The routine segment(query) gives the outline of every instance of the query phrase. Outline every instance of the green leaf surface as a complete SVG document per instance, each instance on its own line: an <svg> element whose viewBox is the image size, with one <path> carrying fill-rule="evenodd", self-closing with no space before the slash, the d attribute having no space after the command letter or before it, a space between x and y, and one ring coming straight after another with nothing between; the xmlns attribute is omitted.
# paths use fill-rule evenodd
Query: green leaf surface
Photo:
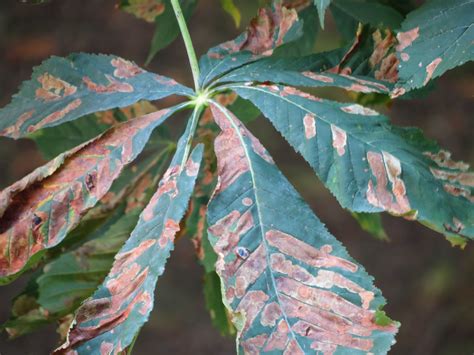
<svg viewBox="0 0 474 355"><path fill-rule="evenodd" d="M220 279L216 272L214 271L205 273L204 277L203 288L206 305L210 315L213 326L219 331L221 335L226 336L235 335L236 331L232 323L227 316L227 310L222 300L221 283Z"/></svg>
<svg viewBox="0 0 474 355"><path fill-rule="evenodd" d="M58 245L79 222L82 216L98 202L106 194L125 166L134 160L143 149L154 129L183 105L155 112L113 127L100 136L88 142L62 154L42 167L38 168L0 193L0 283L7 283L27 266L32 257L38 258L44 250Z"/></svg>
<svg viewBox="0 0 474 355"><path fill-rule="evenodd" d="M234 21L236 27L239 28L241 19L241 15L240 11L236 5L235 6L234 0L220 0L221 5L224 11L225 11L231 16Z"/></svg>
<svg viewBox="0 0 474 355"><path fill-rule="evenodd" d="M258 59L265 56L270 56L275 48L283 44L298 39L302 34L302 22L298 20L298 15L295 9L288 9L282 6L281 0L276 0L273 4L271 8L261 8L257 16L251 22L246 31L235 39L221 44L210 49L206 55L202 56L199 62L201 76L200 74L199 82L201 86L206 86L214 79L233 69Z"/></svg>
<svg viewBox="0 0 474 355"><path fill-rule="evenodd" d="M370 213L361 213L353 212L352 215L356 220L359 224L361 228L365 231L369 233L378 240L387 241L389 240L388 236L383 227L381 216L380 214Z"/></svg>
<svg viewBox="0 0 474 355"><path fill-rule="evenodd" d="M146 66L150 63L159 51L165 48L173 42L179 35L179 28L173 9L169 0L165 0L163 3L165 8L162 14L155 19L155 29L151 43L150 50L146 60ZM197 0L185 0L181 2L181 7L185 18L189 20L195 9L197 4Z"/></svg>
<svg viewBox="0 0 474 355"><path fill-rule="evenodd" d="M324 25L325 13L332 0L314 0L314 4L316 7L318 12L320 24L323 29L324 29Z"/></svg>
<svg viewBox="0 0 474 355"><path fill-rule="evenodd" d="M352 259L344 248L325 228L274 164L264 147L229 111L217 104L212 104L212 108L216 122L222 131L214 143L218 162L219 184L209 205L208 216L211 241L218 256L216 269L221 278L225 293L225 303L233 317L233 321L238 330L237 343L238 353L304 354L318 351L330 353L386 353L394 341L397 325L393 323L383 326L375 324L375 313L385 302L379 290L374 287L372 279L359 264Z"/></svg>
<svg viewBox="0 0 474 355"><path fill-rule="evenodd" d="M19 92L13 97L12 103L0 110L0 135L15 138L23 137L28 134L42 128L55 126L95 112L107 110L112 108L128 106L140 100L156 100L172 95L179 95L188 96L193 94L192 90L177 83L173 80L156 74L147 72L140 68L136 64L115 56L83 54L73 54L65 58L57 57L50 58L34 69L32 79L23 83Z"/></svg>
<svg viewBox="0 0 474 355"><path fill-rule="evenodd" d="M357 104L339 103L320 99L293 88L274 85L253 86L235 85L231 86L238 94L254 103L293 147L304 157L344 208L357 212L377 212L384 211L410 219L415 219L431 228L448 236L474 238L474 210L472 206L473 173L468 171L469 165L452 161L449 153L443 151L434 143L425 139L419 130L407 128L397 128L390 125L388 118L370 109Z"/></svg>
<svg viewBox="0 0 474 355"><path fill-rule="evenodd" d="M373 27L382 28L398 29L403 20L403 16L398 11L391 7L374 0L333 0L331 4L331 10L338 25L338 19L345 19L343 20L349 22L352 29L351 37L356 33L358 23L373 25ZM348 26L349 24L344 24Z"/></svg>
<svg viewBox="0 0 474 355"><path fill-rule="evenodd" d="M55 353L59 354L74 350L78 354L87 354L105 352L113 353L125 350L132 343L141 327L147 320L153 306L154 291L158 277L164 272L166 262L174 245L175 233L180 230L179 223L186 210L192 193L202 157L203 147L199 144L187 158L187 144L192 130L190 121L185 133L178 143L178 147L169 168L160 182L158 189L140 216L139 221L130 237L117 255L111 270L103 283L91 297L81 305L76 314L74 326L69 331L67 340Z"/></svg>
<svg viewBox="0 0 474 355"><path fill-rule="evenodd" d="M307 55L313 53L315 48L316 40L319 31L318 18L318 13L315 7L311 6L303 9L298 12L299 21L303 21L302 29L302 33L300 37L288 43L284 44L276 49L274 55L276 57L293 57Z"/></svg>
<svg viewBox="0 0 474 355"><path fill-rule="evenodd" d="M400 61L399 70L399 79L400 95L406 91L426 85L432 78L436 78L447 71L468 61L474 60L474 0L432 0L427 2L415 11L409 14L402 25L401 31L397 35L398 42L397 55Z"/></svg>

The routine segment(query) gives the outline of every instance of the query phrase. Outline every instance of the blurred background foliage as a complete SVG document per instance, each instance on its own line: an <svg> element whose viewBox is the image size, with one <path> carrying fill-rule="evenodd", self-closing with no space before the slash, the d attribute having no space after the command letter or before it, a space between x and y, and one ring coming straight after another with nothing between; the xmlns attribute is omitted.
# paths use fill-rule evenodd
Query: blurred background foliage
<svg viewBox="0 0 474 355"><path fill-rule="evenodd" d="M278 164L332 233L343 242L351 254L372 274L388 301L387 312L403 324L391 354L472 354L474 350L474 247L471 243L463 250L451 247L447 241L421 225L383 215L382 220L390 242L382 233L378 241L363 231L347 211L342 210L334 198L319 182L305 162L291 149L268 122L259 117L249 126L269 149ZM147 60L155 26L116 9L116 0L77 1L73 0L51 0L38 5L27 5L28 1L1 0L0 8L0 105L7 104L20 83L30 77L31 68L51 55L64 56L72 52L107 53L118 55L144 65ZM197 264L190 238L181 238L157 290L157 304L149 322L144 328L134 349L135 354L227 354L235 352L233 339L223 338L212 325L206 310L201 284L203 276L202 268ZM424 95L413 100L401 100L376 107L390 116L394 123L405 126L420 126L432 138L451 151L455 159L474 163L473 135L474 129L474 64L470 63L445 75ZM202 54L211 46L236 36L254 15L259 0L238 0L234 2L241 11L240 28L236 28L236 20L223 11L218 0L200 0L189 25L197 53ZM0 137L0 190L45 162L33 142L25 139L16 141ZM183 42L179 39L154 57L148 65L149 69L174 78L183 83L193 86ZM0 353L4 355L25 354L40 355L49 353L58 343L54 326L9 342L4 333L0 337ZM320 51L340 47L346 35L337 31L334 19L328 14L324 31L318 31L314 49ZM9 318L12 298L24 289L29 274L2 289L0 295L0 324ZM337 100L351 100L355 98L339 90L324 90L321 94ZM168 122L171 133L180 126L183 120L178 119ZM402 14L408 0L387 2L397 3ZM156 104L161 107L172 103L172 98Z"/></svg>

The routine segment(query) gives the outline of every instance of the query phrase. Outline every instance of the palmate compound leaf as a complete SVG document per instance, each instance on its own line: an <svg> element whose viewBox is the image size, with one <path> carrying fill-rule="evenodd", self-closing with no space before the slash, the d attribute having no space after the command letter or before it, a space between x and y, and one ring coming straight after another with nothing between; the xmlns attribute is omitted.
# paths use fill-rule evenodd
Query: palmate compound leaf
<svg viewBox="0 0 474 355"><path fill-rule="evenodd" d="M73 54L65 58L55 57L50 58L34 69L32 79L23 83L19 92L13 96L12 102L0 111L0 135L15 138L23 137L28 134L42 128L54 126L81 117L90 113L107 110L112 108L128 106L140 100L156 100L172 95L192 96L192 90L177 83L173 80L156 74L145 71L133 63L116 56L84 54Z"/></svg>
<svg viewBox="0 0 474 355"><path fill-rule="evenodd" d="M142 326L146 321L153 306L153 294L158 277L164 272L165 264L174 245L174 236L180 229L179 225L188 205L199 169L203 151L202 145L198 145L189 156L187 143L192 132L191 119L185 133L178 143L178 147L169 168L160 182L158 189L140 216L138 223L128 240L116 256L111 270L105 280L92 297L85 301L77 311L73 325L64 344L56 350L54 354L69 354L75 350L75 354L118 353L128 348Z"/></svg>
<svg viewBox="0 0 474 355"><path fill-rule="evenodd" d="M78 223L82 216L106 194L113 182L120 174L124 166L133 161L143 149L154 128L161 124L164 120L184 105L155 112L113 127L100 136L60 155L45 165L39 168L4 190L0 194L0 283L7 283L24 268L32 257L38 258L42 251L53 247L60 243L65 237Z"/></svg>
<svg viewBox="0 0 474 355"><path fill-rule="evenodd" d="M424 86L432 79L441 75L445 72L468 61L474 60L474 0L432 0L425 3L418 9L410 14L402 24L401 32L397 34L398 43L397 48L397 55L400 60L399 69L400 80L398 84L400 89L399 94L412 89Z"/></svg>
<svg viewBox="0 0 474 355"><path fill-rule="evenodd" d="M296 9L289 9L283 6L281 0L274 0L271 7L259 9L258 16L253 19L245 32L233 40L221 44L210 49L206 55L202 56L199 62L200 70L201 74L199 80L201 86L206 86L214 79L233 69L256 60L263 57L272 55L274 49L285 43L295 40L301 36L302 26L302 22L298 20L298 15Z"/></svg>
<svg viewBox="0 0 474 355"><path fill-rule="evenodd" d="M388 118L370 109L357 104L339 103L318 98L291 87L274 85L228 85L237 93L257 106L292 146L302 155L344 207L356 212L375 212L384 211L410 219L415 219L431 228L444 234L454 243L463 243L464 237L472 239L474 235L474 214L472 190L474 183L474 174L468 171L469 166L465 163L452 161L448 152L442 150L433 142L426 140L418 129L397 128L390 125Z"/></svg>
<svg viewBox="0 0 474 355"><path fill-rule="evenodd" d="M226 304L233 316L233 321L238 329L238 353L304 354L319 351L326 353L386 353L394 341L397 324L392 322L384 325L375 324L377 311L385 302L379 290L373 286L371 277L348 254L344 248L325 228L274 164L271 158L257 139L228 111L218 104L211 104L215 119L222 131L215 142L219 181L208 209L209 229L212 244L218 255L216 267L224 286Z"/></svg>

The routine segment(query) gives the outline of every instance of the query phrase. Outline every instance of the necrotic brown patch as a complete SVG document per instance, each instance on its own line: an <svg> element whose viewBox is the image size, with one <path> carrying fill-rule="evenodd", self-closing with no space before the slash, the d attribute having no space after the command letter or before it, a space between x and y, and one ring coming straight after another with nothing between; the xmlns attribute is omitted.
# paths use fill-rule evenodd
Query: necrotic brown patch
<svg viewBox="0 0 474 355"><path fill-rule="evenodd" d="M38 81L42 86L35 91L36 98L41 99L45 101L55 101L71 95L77 91L77 87L74 86L58 78L53 76L48 73L45 73L38 77Z"/></svg>
<svg viewBox="0 0 474 355"><path fill-rule="evenodd" d="M404 32L399 32L397 35L397 39L399 43L396 48L397 51L400 52L402 51L413 43L419 36L419 27L416 27L411 30Z"/></svg>
<svg viewBox="0 0 474 355"><path fill-rule="evenodd" d="M426 66L426 77L423 84L425 85L429 82L433 75L435 70L442 61L442 59L438 57L439 58L434 59L431 63Z"/></svg>
<svg viewBox="0 0 474 355"><path fill-rule="evenodd" d="M114 76L118 78L131 78L135 76L144 72L144 70L139 67L135 64L129 61L125 60L121 58L115 58L111 60L111 62L112 66L116 68L114 71Z"/></svg>
<svg viewBox="0 0 474 355"><path fill-rule="evenodd" d="M316 127L315 116L309 113L304 116L303 121L304 126L305 130L305 135L306 139L310 139L316 136Z"/></svg>
<svg viewBox="0 0 474 355"><path fill-rule="evenodd" d="M341 258L328 254L331 252L331 248L324 248L324 246L318 249L290 235L277 230L271 230L266 232L265 237L269 244L280 250L284 254L294 257L294 258L314 267L336 267L353 272L357 271L358 268L356 264Z"/></svg>
<svg viewBox="0 0 474 355"><path fill-rule="evenodd" d="M397 215L405 214L412 211L407 197L404 183L400 176L402 172L400 162L396 157L386 152L382 154L370 151L366 155L373 175L376 179L376 188L370 179L368 184L367 197L368 202L375 206ZM392 183L392 193L387 189L388 181Z"/></svg>
<svg viewBox="0 0 474 355"><path fill-rule="evenodd" d="M345 153L345 149L347 141L347 135L345 131L337 126L331 124L332 141L332 145L336 150L339 156L343 156Z"/></svg>
<svg viewBox="0 0 474 355"><path fill-rule="evenodd" d="M69 113L76 109L80 106L82 102L81 99L75 99L75 100L66 105L65 107L49 115L40 121L36 124L28 127L28 132L33 132L50 124L62 119L63 118Z"/></svg>
<svg viewBox="0 0 474 355"><path fill-rule="evenodd" d="M116 80L115 78L107 74L105 75L109 82L109 84L105 85L96 84L87 76L83 78L83 81L86 86L88 90L98 93L118 93L116 92L125 93L129 93L134 91L134 88L130 84Z"/></svg>

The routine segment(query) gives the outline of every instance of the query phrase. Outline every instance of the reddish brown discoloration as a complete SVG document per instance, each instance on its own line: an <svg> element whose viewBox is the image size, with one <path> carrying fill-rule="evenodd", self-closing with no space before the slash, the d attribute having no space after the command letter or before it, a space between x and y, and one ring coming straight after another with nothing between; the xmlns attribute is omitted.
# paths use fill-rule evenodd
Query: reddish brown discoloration
<svg viewBox="0 0 474 355"><path fill-rule="evenodd" d="M310 139L316 136L316 125L315 116L309 113L304 116L303 121L304 126L305 130L305 135L306 139Z"/></svg>
<svg viewBox="0 0 474 355"><path fill-rule="evenodd" d="M434 73L434 72L438 66L442 61L442 58L441 58L437 57L439 58L434 59L431 63L426 66L426 77L423 84L426 85L431 79Z"/></svg>
<svg viewBox="0 0 474 355"><path fill-rule="evenodd" d="M187 175L191 177L196 176L198 175L200 165L198 162L194 162L192 159L188 159L188 160L186 163L185 170Z"/></svg>
<svg viewBox="0 0 474 355"><path fill-rule="evenodd" d="M65 153L44 166L39 168L21 180L4 190L0 194L0 245L11 245L10 249L3 249L0 258L0 276L9 275L18 272L30 257L42 249L56 245L64 237L66 232L75 227L83 214L95 204L108 190L123 168L133 157L131 149L134 137L143 129L159 120L168 110L162 110L115 127L94 140ZM113 148L122 153L113 163L115 167L111 169L110 153ZM31 226L33 220L40 221L32 230Z"/></svg>
<svg viewBox="0 0 474 355"><path fill-rule="evenodd" d="M264 349L264 351L268 351L283 350L285 349L289 339L288 335L289 331L289 327L287 322L283 318L278 324L276 328L270 336Z"/></svg>
<svg viewBox="0 0 474 355"><path fill-rule="evenodd" d="M292 87L288 86L284 86L282 91L280 92L278 89L279 94L283 97L287 95L292 95L297 96L314 101L320 102L322 100L312 95Z"/></svg>
<svg viewBox="0 0 474 355"><path fill-rule="evenodd" d="M0 132L1 137L2 136L8 136L13 138L16 139L20 137L20 130L22 125L32 117L35 111L31 110L26 112L19 116L14 125L6 128Z"/></svg>
<svg viewBox="0 0 474 355"><path fill-rule="evenodd" d="M399 61L395 53L391 53L385 58L383 60L378 70L375 71L375 78L378 80L382 80L387 81L395 84L398 80L398 71Z"/></svg>
<svg viewBox="0 0 474 355"><path fill-rule="evenodd" d="M269 244L280 250L284 254L291 256L307 264L318 268L321 267L336 267L353 272L357 271L358 268L356 264L338 257L330 255L331 249L329 245L325 248L324 246L318 249L290 235L277 230L271 230L266 232L265 237Z"/></svg>
<svg viewBox="0 0 474 355"><path fill-rule="evenodd" d="M410 58L409 54L404 52L403 51L400 55L400 58L403 59L401 60L405 62L409 60Z"/></svg>
<svg viewBox="0 0 474 355"><path fill-rule="evenodd" d="M472 196L471 191L465 188L449 184L444 184L443 186L445 191L452 195L457 197L461 196L474 203L474 196Z"/></svg>
<svg viewBox="0 0 474 355"><path fill-rule="evenodd" d="M74 86L60 79L53 76L48 73L45 73L40 76L37 79L42 86L36 90L35 94L37 99L41 99L45 101L55 101L66 97L72 95L77 92L77 87Z"/></svg>
<svg viewBox="0 0 474 355"><path fill-rule="evenodd" d="M407 214L411 209L406 193L404 182L400 177L402 172L400 162L398 159L389 153L383 152L383 156L379 153L368 151L367 157L372 173L376 179L376 189L372 180L369 180L367 194L367 199L369 203L375 206L397 215ZM388 180L392 185L392 192L387 190Z"/></svg>
<svg viewBox="0 0 474 355"><path fill-rule="evenodd" d="M259 353L266 342L268 338L268 334L261 334L246 340L241 343L242 346L246 354L257 354Z"/></svg>
<svg viewBox="0 0 474 355"><path fill-rule="evenodd" d="M470 172L462 171L451 171L439 169L434 168L430 167L431 172L437 179L446 180L450 182L455 182L465 186L474 187L474 173Z"/></svg>
<svg viewBox="0 0 474 355"><path fill-rule="evenodd" d="M327 331L316 326L303 321L299 321L293 326L293 330L297 333L308 338L315 340L312 347L314 349L324 351L325 354L336 350L337 346L341 346L364 351L370 351L373 346L373 341L370 339L358 338L351 335L332 332Z"/></svg>
<svg viewBox="0 0 474 355"><path fill-rule="evenodd" d="M159 184L158 190L153 196L145 209L142 214L144 221L148 221L152 220L155 215L154 211L159 201L164 194L167 194L172 199L176 197L178 193L177 184L177 178L179 174L180 166L173 166L168 168Z"/></svg>
<svg viewBox="0 0 474 355"><path fill-rule="evenodd" d="M260 321L263 326L272 326L272 327L276 324L277 320L281 318L282 314L280 306L275 302L271 302L266 305L262 312Z"/></svg>
<svg viewBox="0 0 474 355"><path fill-rule="evenodd" d="M159 244L161 248L163 248L169 243L173 243L176 234L180 229L179 223L171 219L168 219L165 223L165 225L162 233L158 241Z"/></svg>
<svg viewBox="0 0 474 355"><path fill-rule="evenodd" d="M131 0L124 8L125 11L133 14L137 17L151 23L154 22L155 18L160 15L165 11L165 4L159 0L145 0L135 1Z"/></svg>
<svg viewBox="0 0 474 355"><path fill-rule="evenodd" d="M255 55L260 55L267 56L272 54L274 49L282 44L285 36L288 32L298 20L297 10L284 8L280 3L274 3L274 9L264 8L259 9L258 16L252 19L249 26L244 34L244 40L236 40L225 42L218 47L229 54L236 53L242 51L249 51ZM207 55L214 59L220 59L223 55L215 52L211 52Z"/></svg>
<svg viewBox="0 0 474 355"><path fill-rule="evenodd" d="M138 307L140 313L150 305L150 295L145 292L138 292L143 284L148 275L148 268L146 268L130 282L122 285L122 287L111 290L111 297L100 299L91 299L85 302L79 309L76 316L77 323L72 328L69 333L68 341L59 349L54 353L65 353L69 350L88 340L98 337L99 335L112 330L126 320L133 309ZM91 321L97 321L96 325L83 327L82 324ZM120 342L115 350L121 349ZM123 307L124 303L127 306Z"/></svg>
<svg viewBox="0 0 474 355"><path fill-rule="evenodd" d="M97 93L118 93L116 92L125 93L129 93L134 91L134 88L130 84L116 80L115 78L107 74L105 75L109 82L110 83L106 85L102 85L94 83L89 77L83 77L83 81L86 86L88 90L93 91Z"/></svg>
<svg viewBox="0 0 474 355"><path fill-rule="evenodd" d="M116 68L113 73L115 77L123 79L126 79L131 78L135 76L144 72L145 71L136 65L136 64L121 58L115 58L111 60L111 62L112 66Z"/></svg>
<svg viewBox="0 0 474 355"><path fill-rule="evenodd" d="M126 252L121 253L116 255L115 258L114 264L109 274L113 276L120 274L122 269L130 267L143 253L151 248L157 241L153 239L147 239L139 244L138 246Z"/></svg>
<svg viewBox="0 0 474 355"><path fill-rule="evenodd" d="M343 76L349 79L354 81L360 85L362 85L372 87L384 92L388 92L389 90L387 86L381 83L373 81L366 80L361 78L354 77L349 75L341 74Z"/></svg>
<svg viewBox="0 0 474 355"><path fill-rule="evenodd" d="M263 245L260 245L255 251L251 253L249 257L244 261L235 274L236 279L235 290L235 295L239 298L243 297L247 291L247 288L255 282L262 274L265 270L267 266L266 257L266 251Z"/></svg>
<svg viewBox="0 0 474 355"><path fill-rule="evenodd" d="M311 79L316 81L320 81L326 83L333 83L334 81L334 79L326 75L318 74L314 73L310 71L305 71L301 74Z"/></svg>
<svg viewBox="0 0 474 355"><path fill-rule="evenodd" d="M110 355L112 354L114 349L114 345L111 343L105 342L105 341L101 343L100 350L100 355Z"/></svg>
<svg viewBox="0 0 474 355"><path fill-rule="evenodd" d="M419 36L419 27L417 27L405 32L399 32L397 35L397 39L399 43L396 47L397 52L401 52L412 44Z"/></svg>
<svg viewBox="0 0 474 355"><path fill-rule="evenodd" d="M241 236L248 232L254 226L254 222L251 212L246 212L243 214L237 211L232 211L232 212L218 221L208 229L210 233L218 238L218 240L214 247L214 249L218 256L218 260L216 263L216 270L224 280L228 280L229 277L233 276L244 261L242 259L235 256L234 251L240 240ZM230 292L227 299L230 304L236 294L235 288L231 294ZM233 256L231 260L225 260L229 255Z"/></svg>
<svg viewBox="0 0 474 355"><path fill-rule="evenodd" d="M250 291L243 297L236 311L244 316L245 322L242 331L244 333L248 330L258 315L265 304L269 297L269 296L262 291Z"/></svg>
<svg viewBox="0 0 474 355"><path fill-rule="evenodd" d="M305 355L304 351L303 351L299 345L296 340L292 339L288 344L288 345L283 354L284 355Z"/></svg>
<svg viewBox="0 0 474 355"><path fill-rule="evenodd" d="M336 150L339 156L343 156L345 153L345 149L347 142L347 136L346 131L345 131L337 126L331 124L332 141L332 145Z"/></svg>
<svg viewBox="0 0 474 355"><path fill-rule="evenodd" d="M247 198L242 199L242 203L243 205L248 207L252 205L253 204L253 200L251 198L245 197Z"/></svg>
<svg viewBox="0 0 474 355"><path fill-rule="evenodd" d="M374 50L371 55L369 59L369 63L372 68L380 64L387 55L390 50L392 49L395 42L395 38L390 30L385 30L385 36L386 37L382 38L382 34L380 30L376 30L372 35L374 42Z"/></svg>
<svg viewBox="0 0 474 355"><path fill-rule="evenodd" d="M288 276L293 279L306 285L329 289L335 286L345 289L360 296L363 309L369 309L370 303L373 300L374 296L373 292L367 291L352 281L341 275L333 271L320 269L315 277L301 266L294 264L282 254L278 253L271 256L271 268L275 271Z"/></svg>
<svg viewBox="0 0 474 355"><path fill-rule="evenodd" d="M348 113L360 115L377 116L378 112L375 111L366 107L362 106L358 104L353 104L347 106L341 107L341 110Z"/></svg>
<svg viewBox="0 0 474 355"><path fill-rule="evenodd" d="M50 124L62 119L63 118L69 113L76 109L80 106L82 102L81 99L75 99L75 100L66 105L65 107L49 115L34 125L29 126L27 130L29 131L27 132L33 132Z"/></svg>
<svg viewBox="0 0 474 355"><path fill-rule="evenodd" d="M465 163L460 161L460 162L453 161L451 158L451 153L447 151L441 150L440 151L436 153L426 152L423 154L433 160L438 166L451 169L455 169L463 171L467 171L469 169L469 165Z"/></svg>

